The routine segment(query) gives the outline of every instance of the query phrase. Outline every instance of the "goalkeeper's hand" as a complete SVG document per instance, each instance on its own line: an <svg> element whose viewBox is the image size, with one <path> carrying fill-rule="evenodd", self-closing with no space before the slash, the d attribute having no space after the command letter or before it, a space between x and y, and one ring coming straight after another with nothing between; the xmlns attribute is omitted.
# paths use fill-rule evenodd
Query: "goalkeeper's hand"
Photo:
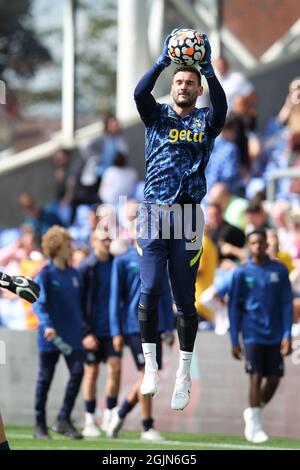
<svg viewBox="0 0 300 470"><path fill-rule="evenodd" d="M0 286L7 289L15 294L31 303L33 303L37 300L39 295L40 289L39 285L37 284L29 278L22 276L10 276L2 273L0 280Z"/></svg>
<svg viewBox="0 0 300 470"><path fill-rule="evenodd" d="M156 61L157 64L166 67L170 65L171 61L171 60L168 54L168 47L169 41L172 35L179 31L179 28L176 28L172 30L172 31L165 39L162 53Z"/></svg>
<svg viewBox="0 0 300 470"><path fill-rule="evenodd" d="M205 54L203 59L204 60L199 62L200 70L201 68L201 73L207 78L213 77L215 75L213 67L211 63L211 48L207 35L204 33L200 33L200 36L203 38L204 42L205 50Z"/></svg>

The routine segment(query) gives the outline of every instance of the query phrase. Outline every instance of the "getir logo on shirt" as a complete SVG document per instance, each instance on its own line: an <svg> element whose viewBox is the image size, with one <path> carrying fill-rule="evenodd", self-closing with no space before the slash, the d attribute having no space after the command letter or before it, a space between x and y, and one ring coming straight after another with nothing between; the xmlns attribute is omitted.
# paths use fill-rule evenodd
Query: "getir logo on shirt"
<svg viewBox="0 0 300 470"><path fill-rule="evenodd" d="M204 130L198 133L191 130L179 130L175 128L174 128L170 130L169 135L169 140L171 143L175 143L179 141L177 140L183 141L199 143L201 143L205 134Z"/></svg>

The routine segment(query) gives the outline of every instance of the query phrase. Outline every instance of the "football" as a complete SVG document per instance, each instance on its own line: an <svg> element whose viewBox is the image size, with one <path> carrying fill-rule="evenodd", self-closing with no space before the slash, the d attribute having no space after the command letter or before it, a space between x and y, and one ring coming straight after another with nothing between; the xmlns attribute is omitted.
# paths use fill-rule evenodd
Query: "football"
<svg viewBox="0 0 300 470"><path fill-rule="evenodd" d="M204 40L198 32L194 30L190 29L180 29L173 34L170 39L168 45L168 54L172 61L177 64L188 65L192 66L202 61L205 54L205 45Z"/></svg>

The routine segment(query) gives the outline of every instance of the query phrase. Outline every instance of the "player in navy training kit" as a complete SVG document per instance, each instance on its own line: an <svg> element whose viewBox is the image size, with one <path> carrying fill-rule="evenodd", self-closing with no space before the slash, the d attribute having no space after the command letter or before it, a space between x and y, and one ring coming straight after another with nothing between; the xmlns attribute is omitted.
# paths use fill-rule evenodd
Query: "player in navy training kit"
<svg viewBox="0 0 300 470"><path fill-rule="evenodd" d="M68 265L72 254L71 237L67 230L59 226L53 225L42 238L42 247L44 254L51 260L40 272L37 277L41 290L39 298L34 307L39 319L38 343L39 355L39 372L36 386L35 403L35 412L36 424L34 432L34 438L46 439L50 438L46 423L46 402L53 378L56 366L62 351L70 376L66 388L63 402L56 421L52 429L73 439L83 438L73 425L70 416L79 391L83 375L83 362L84 358L82 345L83 333L83 318L81 306L82 292L78 271ZM60 349L56 339L61 339L67 349Z"/></svg>
<svg viewBox="0 0 300 470"><path fill-rule="evenodd" d="M92 233L91 240L92 252L80 265L78 269L81 275L83 287L83 311L85 323L84 339L85 357L85 367L83 389L85 404L85 426L83 432L84 437L96 437L100 435L100 431L97 426L95 414L96 408L96 387L99 371L99 363L106 363L107 371L106 386L105 384L106 406L103 415L101 430L106 431L112 415L112 411L117 404L120 382L120 372L121 354L114 349L109 322L109 303L111 288L111 277L112 257L110 253L110 244L109 231L97 229Z"/></svg>
<svg viewBox="0 0 300 470"><path fill-rule="evenodd" d="M178 67L174 73L171 89L173 106L157 103L151 92L160 74L171 62L167 53L169 35L166 39L162 55L137 84L134 95L138 111L146 127L145 147L146 159L146 180L144 194L144 203L139 209L137 243L140 256L141 284L141 294L139 308L139 317L145 363L145 374L141 387L141 394L155 394L157 390L157 370L155 341L157 336L157 304L161 291L162 279L167 263L173 294L178 311L177 326L180 348L180 358L175 387L171 403L172 409L182 409L189 403L190 381L190 365L197 331L198 319L195 307L195 281L202 249L203 223L203 215L200 204L206 192L205 168L208 162L216 137L220 132L225 121L227 106L225 94L215 75L211 62L211 50L206 34L201 34L205 41L206 51L203 62L199 63L202 73L207 79L212 107L197 109L195 106L197 98L202 94L201 76L197 68L186 66Z"/></svg>
<svg viewBox="0 0 300 470"><path fill-rule="evenodd" d="M287 269L282 263L269 259L266 253L267 247L266 232L257 230L250 233L247 238L251 259L236 270L233 276L230 292L229 312L232 347L232 354L237 359L241 359L241 350L239 338L239 333L242 332L246 363L246 370L250 375L250 391L249 395L250 407L244 411L245 429L245 436L248 441L258 443L265 442L268 438L262 427L260 416L261 409L271 400L283 375L283 357L291 353L291 330L293 318L293 304L292 293ZM262 387L262 377L266 377L266 380Z"/></svg>
<svg viewBox="0 0 300 470"><path fill-rule="evenodd" d="M12 292L18 295L22 298L32 303L36 301L39 295L40 288L35 282L30 279L23 276L10 276L4 273L0 272L0 287L7 289ZM1 416L0 414L0 450L8 450L10 449L4 432L4 428Z"/></svg>

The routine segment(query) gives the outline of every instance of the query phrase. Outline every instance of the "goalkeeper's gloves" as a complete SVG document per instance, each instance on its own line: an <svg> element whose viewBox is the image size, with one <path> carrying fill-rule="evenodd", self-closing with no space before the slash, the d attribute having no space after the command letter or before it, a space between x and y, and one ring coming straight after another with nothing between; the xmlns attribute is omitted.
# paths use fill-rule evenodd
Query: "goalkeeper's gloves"
<svg viewBox="0 0 300 470"><path fill-rule="evenodd" d="M33 303L37 300L39 295L40 289L39 285L37 284L29 278L22 276L10 276L4 273L0 273L0 287L5 288L31 303Z"/></svg>
<svg viewBox="0 0 300 470"><path fill-rule="evenodd" d="M161 65L164 67L168 67L170 65L171 61L171 60L168 54L168 47L169 41L172 35L179 31L179 28L175 28L177 29L173 29L171 33L165 39L162 53L156 61L156 64Z"/></svg>
<svg viewBox="0 0 300 470"><path fill-rule="evenodd" d="M214 70L212 65L211 62L211 47L208 39L206 34L204 33L200 33L200 36L204 39L205 53L203 60L203 61L199 62L200 69L202 74L207 78L209 78L215 76Z"/></svg>

